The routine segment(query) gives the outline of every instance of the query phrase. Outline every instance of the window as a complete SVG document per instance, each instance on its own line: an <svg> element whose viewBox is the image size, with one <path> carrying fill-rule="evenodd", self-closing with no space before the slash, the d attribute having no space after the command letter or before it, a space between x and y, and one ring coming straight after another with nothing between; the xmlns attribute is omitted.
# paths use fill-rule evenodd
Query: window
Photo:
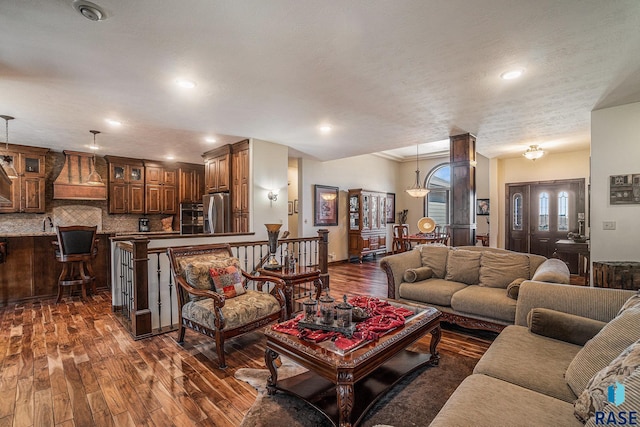
<svg viewBox="0 0 640 427"><path fill-rule="evenodd" d="M539 196L539 208L538 231L549 231L549 196L547 192L542 192Z"/></svg>
<svg viewBox="0 0 640 427"><path fill-rule="evenodd" d="M450 223L450 210L449 205L451 179L450 174L450 165L448 163L439 165L432 169L425 181L425 185L430 191L425 199L425 214L430 217L439 225L446 225Z"/></svg>
<svg viewBox="0 0 640 427"><path fill-rule="evenodd" d="M561 191L558 195L558 231L569 231L569 222L568 218L569 212L569 197L567 191Z"/></svg>
<svg viewBox="0 0 640 427"><path fill-rule="evenodd" d="M523 197L521 193L517 193L513 195L513 209L512 216L513 220L512 229L516 231L523 231Z"/></svg>

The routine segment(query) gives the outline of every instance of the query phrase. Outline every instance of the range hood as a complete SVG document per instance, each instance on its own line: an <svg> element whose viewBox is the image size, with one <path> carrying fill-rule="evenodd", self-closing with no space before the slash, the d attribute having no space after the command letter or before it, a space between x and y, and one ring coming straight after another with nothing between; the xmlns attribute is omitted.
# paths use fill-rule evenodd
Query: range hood
<svg viewBox="0 0 640 427"><path fill-rule="evenodd" d="M81 200L107 200L107 186L102 182L97 183L89 182L89 177L92 173L94 168L93 153L88 153L69 151L64 151L65 157L65 162L61 172L53 183L54 189L54 199Z"/></svg>

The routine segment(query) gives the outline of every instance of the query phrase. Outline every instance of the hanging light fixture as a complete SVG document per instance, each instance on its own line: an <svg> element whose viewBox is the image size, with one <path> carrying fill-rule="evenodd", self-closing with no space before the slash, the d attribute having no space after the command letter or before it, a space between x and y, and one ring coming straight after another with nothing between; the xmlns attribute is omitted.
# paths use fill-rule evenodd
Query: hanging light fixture
<svg viewBox="0 0 640 427"><path fill-rule="evenodd" d="M97 171L95 167L95 151L99 148L96 144L96 135L101 131L93 130L88 131L93 134L93 144L91 147L94 153L92 157L91 167L91 171L88 179L87 184L94 185L102 185L103 181Z"/></svg>
<svg viewBox="0 0 640 427"><path fill-rule="evenodd" d="M0 115L1 118L5 120L6 135L5 144L5 152L4 156L0 160L0 162L8 177L11 178L18 178L17 172L13 165L13 158L9 154L8 143L9 145L8 121L14 119L14 117L6 115Z"/></svg>
<svg viewBox="0 0 640 427"><path fill-rule="evenodd" d="M411 196L417 198L424 197L431 191L426 188L421 186L420 181L420 172L418 162L418 154L419 144L417 144L416 153L416 178L414 185L408 189L404 190Z"/></svg>
<svg viewBox="0 0 640 427"><path fill-rule="evenodd" d="M523 155L526 158L533 161L540 158L544 155L544 151L540 149L538 145L530 145L529 147Z"/></svg>

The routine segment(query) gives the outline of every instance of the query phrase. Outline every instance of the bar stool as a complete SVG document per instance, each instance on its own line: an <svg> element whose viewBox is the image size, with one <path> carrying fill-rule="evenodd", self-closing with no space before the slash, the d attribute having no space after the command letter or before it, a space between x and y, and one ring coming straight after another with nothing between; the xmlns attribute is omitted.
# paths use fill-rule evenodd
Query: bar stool
<svg viewBox="0 0 640 427"><path fill-rule="evenodd" d="M93 260L97 254L96 239L97 226L56 226L57 242L52 243L57 246L56 253L56 260L62 264L62 271L59 277L58 286L58 293L56 303L60 302L64 287L77 285L81 286L82 299L87 300L86 289L87 284L92 285L92 290L95 294L95 276L92 265Z"/></svg>

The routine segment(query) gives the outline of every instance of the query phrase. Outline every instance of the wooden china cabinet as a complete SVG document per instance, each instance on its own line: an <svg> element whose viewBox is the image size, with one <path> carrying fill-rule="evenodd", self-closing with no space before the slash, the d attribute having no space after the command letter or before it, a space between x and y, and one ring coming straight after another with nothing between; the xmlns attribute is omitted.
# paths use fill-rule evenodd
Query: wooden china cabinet
<svg viewBox="0 0 640 427"><path fill-rule="evenodd" d="M386 193L360 189L350 189L348 192L348 204L349 227L348 250L349 260L353 257L358 257L361 263L364 256L371 254L386 253L387 249L386 243L387 237L386 214Z"/></svg>

